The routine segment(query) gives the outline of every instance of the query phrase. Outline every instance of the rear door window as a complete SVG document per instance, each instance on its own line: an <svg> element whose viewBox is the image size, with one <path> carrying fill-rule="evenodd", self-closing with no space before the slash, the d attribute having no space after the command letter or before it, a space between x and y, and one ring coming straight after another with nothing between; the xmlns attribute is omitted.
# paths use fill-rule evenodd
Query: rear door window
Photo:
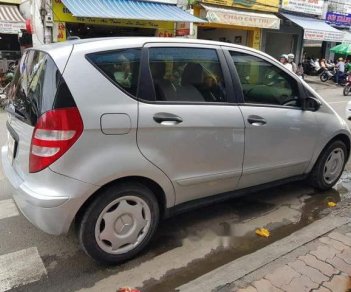
<svg viewBox="0 0 351 292"><path fill-rule="evenodd" d="M115 84L124 91L135 97L137 92L137 88L139 76L139 72L141 49L124 49L126 50L111 51L91 54L87 55L87 59L105 75L109 80Z"/></svg>
<svg viewBox="0 0 351 292"><path fill-rule="evenodd" d="M223 102L227 102L225 83L220 62L216 50L203 48L163 47L161 48L150 48L149 61L149 66L152 77L156 101L169 102L194 102L198 103L211 102L216 103Z"/></svg>

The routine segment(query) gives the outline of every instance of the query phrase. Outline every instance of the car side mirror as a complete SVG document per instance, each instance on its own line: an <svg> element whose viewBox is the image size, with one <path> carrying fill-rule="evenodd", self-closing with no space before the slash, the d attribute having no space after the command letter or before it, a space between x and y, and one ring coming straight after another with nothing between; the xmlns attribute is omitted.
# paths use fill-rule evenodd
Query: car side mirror
<svg viewBox="0 0 351 292"><path fill-rule="evenodd" d="M306 97L303 101L303 105L302 109L308 111L314 111L312 112L318 111L322 104L318 99L311 97Z"/></svg>

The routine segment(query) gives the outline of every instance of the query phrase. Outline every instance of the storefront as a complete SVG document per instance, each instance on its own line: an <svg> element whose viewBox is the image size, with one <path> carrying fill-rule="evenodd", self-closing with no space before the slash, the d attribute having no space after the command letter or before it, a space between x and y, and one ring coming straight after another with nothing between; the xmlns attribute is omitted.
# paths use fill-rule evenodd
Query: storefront
<svg viewBox="0 0 351 292"><path fill-rule="evenodd" d="M331 41L340 41L342 34L337 30L327 24L322 19L325 12L326 4L324 0L284 0L281 5L280 16L282 20L281 27L279 31L266 30L263 35L263 50L267 53L278 58L282 54L294 53L296 62L301 62L305 56L318 58L323 57L326 51L326 42Z"/></svg>
<svg viewBox="0 0 351 292"><path fill-rule="evenodd" d="M20 55L19 33L21 33L21 29L26 29L25 21L18 9L18 6L14 5L10 5L6 3L17 4L21 1L1 1L7 4L0 3L0 72L4 72L7 71L8 65L11 62L18 59Z"/></svg>
<svg viewBox="0 0 351 292"><path fill-rule="evenodd" d="M300 27L303 31L303 51L304 57L309 57L320 58L325 57L326 53L326 42L342 42L344 37L344 33L336 29L329 25L323 20L293 15L284 13L282 15Z"/></svg>
<svg viewBox="0 0 351 292"><path fill-rule="evenodd" d="M53 37L54 41L63 41L70 37L77 36L81 38L116 36L151 36L172 37L176 35L176 22L202 22L202 20L197 18L186 12L176 6L177 0L164 0L162 3L154 1L143 2L134 0L108 1L103 2L95 0L88 1L80 0L53 0L53 6L54 24Z"/></svg>
<svg viewBox="0 0 351 292"><path fill-rule="evenodd" d="M265 29L279 30L280 24L280 19L273 14L263 12L278 12L279 0L245 1L236 0L232 1L226 0L202 0L194 9L194 15L207 20L207 23L201 23L197 25L197 38L220 41L244 45L258 49L261 49L261 41L262 31Z"/></svg>
<svg viewBox="0 0 351 292"><path fill-rule="evenodd" d="M344 43L351 43L351 35L350 31L351 25L351 5L350 1L342 0L337 1L339 2L330 2L329 5L328 10L325 21L330 25L344 33L344 37L342 41ZM328 42L326 45L326 58L331 59L335 59L336 55L332 52L330 52L330 48L331 48L338 44L337 42Z"/></svg>

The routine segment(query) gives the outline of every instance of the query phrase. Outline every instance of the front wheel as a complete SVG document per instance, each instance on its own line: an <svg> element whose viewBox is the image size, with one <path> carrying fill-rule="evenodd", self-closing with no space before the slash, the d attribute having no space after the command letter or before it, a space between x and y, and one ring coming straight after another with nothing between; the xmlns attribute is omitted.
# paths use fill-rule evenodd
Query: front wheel
<svg viewBox="0 0 351 292"><path fill-rule="evenodd" d="M345 143L339 140L337 140L328 145L323 151L317 161L311 173L310 178L310 183L315 187L320 190L328 190L337 182L341 175L345 166L347 157L347 149Z"/></svg>
<svg viewBox="0 0 351 292"><path fill-rule="evenodd" d="M324 82L328 81L329 78L327 73L323 73L320 75L320 79L323 83Z"/></svg>
<svg viewBox="0 0 351 292"><path fill-rule="evenodd" d="M350 85L346 85L343 90L343 94L344 96L348 96L350 92L351 86Z"/></svg>
<svg viewBox="0 0 351 292"><path fill-rule="evenodd" d="M84 251L96 261L106 264L117 264L133 258L139 252L144 249L151 239L156 230L159 219L159 210L158 203L153 193L148 188L141 184L137 183L124 183L115 186L111 186L100 192L86 210L81 221L78 235L80 243Z"/></svg>

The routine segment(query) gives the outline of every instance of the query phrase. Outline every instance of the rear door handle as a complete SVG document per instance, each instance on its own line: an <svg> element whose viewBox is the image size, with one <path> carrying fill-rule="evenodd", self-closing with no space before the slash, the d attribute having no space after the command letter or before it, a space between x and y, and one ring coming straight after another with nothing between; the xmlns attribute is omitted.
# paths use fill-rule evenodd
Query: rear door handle
<svg viewBox="0 0 351 292"><path fill-rule="evenodd" d="M254 126L261 126L266 124L267 123L265 119L262 117L254 115L250 115L247 120L248 120L248 122Z"/></svg>
<svg viewBox="0 0 351 292"><path fill-rule="evenodd" d="M183 119L180 117L176 115L169 113L159 112L161 113L156 113L153 117L154 121L161 124L166 125L174 125L183 122Z"/></svg>

